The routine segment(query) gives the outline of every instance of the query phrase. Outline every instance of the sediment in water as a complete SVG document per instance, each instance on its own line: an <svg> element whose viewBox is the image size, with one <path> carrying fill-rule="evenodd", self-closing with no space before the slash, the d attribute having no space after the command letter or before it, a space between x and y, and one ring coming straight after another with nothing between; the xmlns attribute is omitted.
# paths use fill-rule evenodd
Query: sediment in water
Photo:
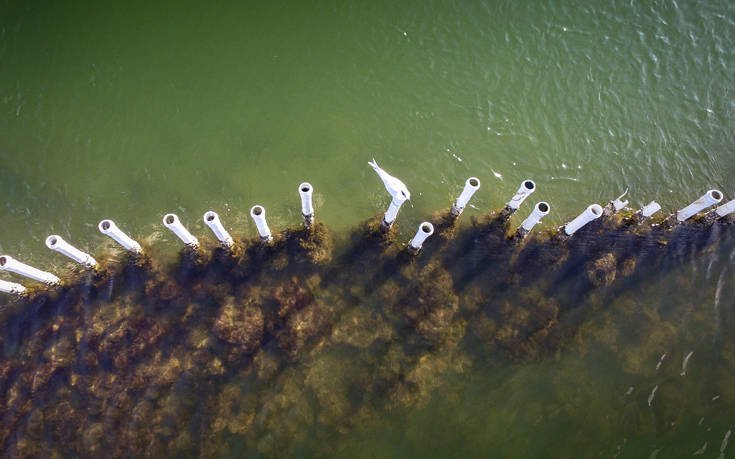
<svg viewBox="0 0 735 459"><path fill-rule="evenodd" d="M463 228L443 213L434 217L438 237L429 240L418 257L408 254L393 232L381 232L379 216L357 228L345 252L334 256L329 232L320 222L308 229L286 230L267 245L259 240L238 241L233 249L207 245L198 251L183 249L174 265L161 264L154 256L126 256L93 272L72 272L63 286L31 292L27 297L7 302L0 311L3 358L0 367L0 445L9 455L131 455L177 453L221 454L233 435L264 454L286 451L308 435L308 426L315 422L339 433L379 418L386 411L420 405L448 388L442 384L448 374L462 374L477 360L537 360L580 338L603 339L585 325L609 304L635 314L629 292L652 276L674 270L682 259L702 254L732 236L732 219L698 220L673 227L648 223L634 225L623 215L592 223L569 238L554 231L533 234L519 244L510 238L507 215L497 213L476 218ZM640 346L650 350L668 335L664 332L652 333L653 316L642 321ZM630 368L636 369L632 350L625 350Z"/></svg>

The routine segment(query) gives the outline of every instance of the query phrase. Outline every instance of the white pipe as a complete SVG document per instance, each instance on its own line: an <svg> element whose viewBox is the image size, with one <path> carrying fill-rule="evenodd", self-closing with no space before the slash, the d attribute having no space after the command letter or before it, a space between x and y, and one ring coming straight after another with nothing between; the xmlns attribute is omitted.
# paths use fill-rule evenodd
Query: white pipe
<svg viewBox="0 0 735 459"><path fill-rule="evenodd" d="M199 247L199 240L191 234L181 223L177 215L170 213L163 216L163 225L170 230L185 244L194 248Z"/></svg>
<svg viewBox="0 0 735 459"><path fill-rule="evenodd" d="M536 187L535 183L531 180L524 180L521 184L517 192L507 204L510 209L517 210L523 202L529 196L535 191Z"/></svg>
<svg viewBox="0 0 735 459"><path fill-rule="evenodd" d="M313 217L314 212L312 200L313 188L311 184L307 182L299 184L299 192L301 199L302 210L302 214L305 218L309 218Z"/></svg>
<svg viewBox="0 0 735 459"><path fill-rule="evenodd" d="M21 295L26 292L26 288L22 285L17 283L5 281L6 280L0 280L0 292Z"/></svg>
<svg viewBox="0 0 735 459"><path fill-rule="evenodd" d="M686 207L677 212L677 219L679 222L683 222L704 209L720 202L724 195L718 190L713 190L708 191L698 199Z"/></svg>
<svg viewBox="0 0 735 459"><path fill-rule="evenodd" d="M426 239L434 233L434 228L431 222L422 222L419 226L417 232L413 238L410 242L408 247L411 252L416 253L421 249L423 244Z"/></svg>
<svg viewBox="0 0 735 459"><path fill-rule="evenodd" d="M640 212L642 216L646 217L650 217L657 212L661 210L661 205L654 201L652 201L640 209Z"/></svg>
<svg viewBox="0 0 735 459"><path fill-rule="evenodd" d="M622 198L626 196L628 192L627 188L626 191L618 197L610 202L612 203L612 204L614 208L615 212L617 212L621 210L630 203L628 202L630 201L622 201Z"/></svg>
<svg viewBox="0 0 735 459"><path fill-rule="evenodd" d="M223 245L227 247L231 247L234 245L234 241L230 234L227 231L222 224L218 215L216 212L210 210L206 212L203 216L203 220L206 225L210 228L217 238Z"/></svg>
<svg viewBox="0 0 735 459"><path fill-rule="evenodd" d="M0 258L0 271L10 271L35 280L51 285L60 283L60 279L56 276L50 273L38 269L18 261L10 256L6 255L2 255Z"/></svg>
<svg viewBox="0 0 735 459"><path fill-rule="evenodd" d="M597 204L592 204L585 209L582 213L573 220L565 225L564 230L566 234L570 236L587 224L601 216L603 212L603 210L601 206Z"/></svg>
<svg viewBox="0 0 735 459"><path fill-rule="evenodd" d="M457 215L461 214L461 213L468 203L471 198L474 194L480 187L480 180L475 177L471 177L466 180L464 188L462 192L457 199L454 204L452 208L452 214Z"/></svg>
<svg viewBox="0 0 735 459"><path fill-rule="evenodd" d="M735 212L735 200L732 200L716 208L715 212L721 217L727 216L731 213Z"/></svg>
<svg viewBox="0 0 735 459"><path fill-rule="evenodd" d="M131 238L121 230L117 226L112 220L106 219L99 222L98 228L101 233L113 239L127 250L134 253L140 254L142 251L140 244Z"/></svg>
<svg viewBox="0 0 735 459"><path fill-rule="evenodd" d="M536 205L530 214L523 222L520 227L527 232L530 232L533 227L540 222L540 220L550 212L550 206L547 202L543 202L543 201L536 204Z"/></svg>
<svg viewBox="0 0 735 459"><path fill-rule="evenodd" d="M50 249L60 253L89 268L93 268L97 266L96 260L90 255L78 249L67 242L59 235L50 235L45 239L46 246Z"/></svg>
<svg viewBox="0 0 735 459"><path fill-rule="evenodd" d="M399 197L401 195L396 195L392 200L384 216L384 221L389 227L396 220L399 210L402 205L407 200Z"/></svg>
<svg viewBox="0 0 735 459"><path fill-rule="evenodd" d="M256 225L259 234L262 240L269 240L272 238L272 234L267 224L265 216L266 214L264 207L259 205L255 205L250 209L250 214L254 221Z"/></svg>

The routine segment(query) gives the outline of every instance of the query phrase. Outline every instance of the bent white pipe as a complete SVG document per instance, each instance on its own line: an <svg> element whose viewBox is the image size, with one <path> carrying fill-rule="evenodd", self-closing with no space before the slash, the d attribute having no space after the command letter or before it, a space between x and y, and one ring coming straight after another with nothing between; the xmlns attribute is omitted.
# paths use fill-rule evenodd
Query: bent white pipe
<svg viewBox="0 0 735 459"><path fill-rule="evenodd" d="M650 217L657 212L661 210L661 205L654 201L652 201L640 209L640 212L642 216L648 218Z"/></svg>
<svg viewBox="0 0 735 459"><path fill-rule="evenodd" d="M732 200L716 208L715 213L720 217L724 217L734 212L735 212L735 200Z"/></svg>
<svg viewBox="0 0 735 459"><path fill-rule="evenodd" d="M138 254L142 253L142 249L139 243L131 238L121 230L117 226L112 220L106 219L99 222L98 228L101 233L113 239L127 250L134 253Z"/></svg>
<svg viewBox="0 0 735 459"><path fill-rule="evenodd" d="M267 224L265 216L265 211L264 207L259 205L255 205L250 209L250 214L254 221L256 225L258 232L260 236L263 241L270 241L272 238L272 234Z"/></svg>
<svg viewBox="0 0 735 459"><path fill-rule="evenodd" d="M56 276L50 273L38 269L18 261L10 256L6 255L2 255L0 258L0 271L6 271L13 272L37 281L52 285L60 283L60 279Z"/></svg>
<svg viewBox="0 0 735 459"><path fill-rule="evenodd" d="M23 285L16 283L3 280L0 280L0 292L19 295L23 295L26 291L26 289Z"/></svg>
<svg viewBox="0 0 735 459"><path fill-rule="evenodd" d="M677 212L677 219L679 222L683 222L704 209L722 201L723 195L719 190L713 190L708 191L698 199L686 207Z"/></svg>
<svg viewBox="0 0 735 459"><path fill-rule="evenodd" d="M546 202L543 201L536 204L536 205L528 217L522 222L521 227L526 233L531 231L534 226L540 222L540 220L550 212L550 205Z"/></svg>
<svg viewBox="0 0 735 459"><path fill-rule="evenodd" d="M83 265L89 268L93 268L97 266L96 260L90 255L78 249L70 244L58 235L51 235L46 238L45 243L48 248L64 255L78 263Z"/></svg>
<svg viewBox="0 0 735 459"><path fill-rule="evenodd" d="M401 195L396 195L392 200L384 216L384 222L389 228L396 219L401 206L406 200L399 196Z"/></svg>
<svg viewBox="0 0 735 459"><path fill-rule="evenodd" d="M170 213L163 216L163 225L174 233L184 244L192 247L193 248L198 248L199 244L198 239L191 234L181 223L177 215Z"/></svg>
<svg viewBox="0 0 735 459"><path fill-rule="evenodd" d="M434 228L431 222L422 222L419 226L417 232L410 242L409 241L408 249L411 253L416 254L420 251L425 240L434 233Z"/></svg>
<svg viewBox="0 0 735 459"><path fill-rule="evenodd" d="M462 192L456 200L451 210L452 215L457 216L461 214L464 208L468 203L471 198L474 194L480 187L480 180L475 177L471 177L466 180L464 188Z"/></svg>
<svg viewBox="0 0 735 459"><path fill-rule="evenodd" d="M518 209L525 199L529 197L536 189L536 184L531 180L524 180L521 184L517 192L506 205L506 206L514 211Z"/></svg>
<svg viewBox="0 0 735 459"><path fill-rule="evenodd" d="M565 225L564 230L567 235L571 236L581 228L592 221L602 216L603 210L599 204L592 204L585 209L582 213L573 220Z"/></svg>
<svg viewBox="0 0 735 459"><path fill-rule="evenodd" d="M313 188L311 184L307 182L304 182L299 185L299 194L301 198L302 214L306 225L309 226L313 221L314 214L313 201L312 203Z"/></svg>
<svg viewBox="0 0 735 459"><path fill-rule="evenodd" d="M224 227L221 222L217 213L211 210L206 212L203 216L203 221L212 231L220 242L222 244L226 247L232 247L234 244L234 240Z"/></svg>
<svg viewBox="0 0 735 459"><path fill-rule="evenodd" d="M621 199L626 196L628 192L627 188L626 191L618 197L615 199L611 201L611 203L615 211L615 212L619 212L621 210L630 203L629 202L628 200L624 201Z"/></svg>

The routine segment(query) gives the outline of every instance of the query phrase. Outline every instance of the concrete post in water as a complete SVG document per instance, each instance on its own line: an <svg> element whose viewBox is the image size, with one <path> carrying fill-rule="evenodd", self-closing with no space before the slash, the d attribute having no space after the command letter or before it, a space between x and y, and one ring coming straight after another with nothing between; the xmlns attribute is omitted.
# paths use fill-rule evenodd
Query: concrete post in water
<svg viewBox="0 0 735 459"><path fill-rule="evenodd" d="M22 295L26 292L26 288L20 284L6 281L4 280L0 280L0 292L2 292L11 294Z"/></svg>
<svg viewBox="0 0 735 459"><path fill-rule="evenodd" d="M233 238L231 236L224 227L221 222L217 213L211 210L206 212L203 216L203 220L206 225L210 228L222 245L227 248L231 248L234 244Z"/></svg>
<svg viewBox="0 0 735 459"><path fill-rule="evenodd" d="M314 215L313 203L312 202L313 188L311 184L307 182L304 182L299 185L299 193L301 200L302 215L304 219L304 225L309 229L313 223Z"/></svg>
<svg viewBox="0 0 735 459"><path fill-rule="evenodd" d="M58 235L50 235L45 239L46 246L50 249L60 253L70 258L76 262L85 266L88 268L96 268L98 265L95 259L90 255L78 249L67 242Z"/></svg>
<svg viewBox="0 0 735 459"><path fill-rule="evenodd" d="M142 249L139 243L131 238L121 230L117 226L112 220L106 219L99 222L98 228L101 233L113 239L127 250L134 253L138 254L142 253Z"/></svg>
<svg viewBox="0 0 735 459"><path fill-rule="evenodd" d="M21 275L50 285L59 284L60 280L58 277L52 274L38 269L18 261L7 255L2 255L0 258L0 271L10 271Z"/></svg>
<svg viewBox="0 0 735 459"><path fill-rule="evenodd" d="M516 237L522 238L526 236L536 224L538 224L543 217L547 215L550 211L550 205L546 202L543 201L536 204L536 205L528 217L523 221L521 225L518 229L516 233Z"/></svg>
<svg viewBox="0 0 735 459"><path fill-rule="evenodd" d="M564 231L566 235L571 236L581 228L596 219L602 216L603 210L599 204L592 204L585 209L580 215L564 226Z"/></svg>
<svg viewBox="0 0 735 459"><path fill-rule="evenodd" d="M457 199L453 205L451 209L451 215L456 217L460 215L467 204L476 191L480 189L480 180L475 177L471 177L466 180L464 188L462 192Z"/></svg>
<svg viewBox="0 0 735 459"><path fill-rule="evenodd" d="M264 206L256 205L251 208L250 213L256 225L259 234L262 241L267 242L272 241L272 235L270 230L266 222Z"/></svg>
<svg viewBox="0 0 735 459"><path fill-rule="evenodd" d="M163 216L163 225L170 230L186 245L194 249L198 249L199 245L198 239L191 234L181 223L177 215L170 213Z"/></svg>
<svg viewBox="0 0 735 459"><path fill-rule="evenodd" d="M415 255L419 253L422 247L423 243L427 238L433 234L434 230L432 223L428 222L422 222L419 226L417 233L409 243L408 250L411 254Z"/></svg>
<svg viewBox="0 0 735 459"><path fill-rule="evenodd" d="M715 213L720 217L724 217L734 212L735 212L735 200L732 200L716 208Z"/></svg>
<svg viewBox="0 0 735 459"><path fill-rule="evenodd" d="M536 187L535 183L531 180L526 179L522 182L517 192L506 205L506 213L511 214L517 210L523 202L527 198L535 191Z"/></svg>
<svg viewBox="0 0 735 459"><path fill-rule="evenodd" d="M712 190L708 191L698 199L686 207L678 211L676 215L677 221L681 223L708 207L720 202L723 198L723 194L718 190Z"/></svg>

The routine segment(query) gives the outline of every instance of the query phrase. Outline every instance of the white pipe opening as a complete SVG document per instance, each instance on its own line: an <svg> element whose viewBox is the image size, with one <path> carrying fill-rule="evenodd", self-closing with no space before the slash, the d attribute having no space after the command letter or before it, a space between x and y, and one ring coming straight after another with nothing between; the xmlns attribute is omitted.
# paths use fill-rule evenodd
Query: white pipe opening
<svg viewBox="0 0 735 459"><path fill-rule="evenodd" d="M397 196L393 198L384 216L384 220L386 224L391 225L396 219L401 206L406 200L401 197L400 198L398 194Z"/></svg>
<svg viewBox="0 0 735 459"><path fill-rule="evenodd" d="M89 268L93 268L97 266L96 260L90 255L78 249L70 244L58 235L51 235L46 238L45 243L48 248L64 255L78 263L83 265Z"/></svg>
<svg viewBox="0 0 735 459"><path fill-rule="evenodd" d="M686 207L677 212L677 219L679 222L683 222L706 208L720 202L723 198L723 194L718 190L709 190L698 199Z"/></svg>
<svg viewBox="0 0 735 459"><path fill-rule="evenodd" d="M17 283L5 281L6 280L0 280L0 292L12 294L21 295L26 292L26 288L22 285Z"/></svg>
<svg viewBox="0 0 735 459"><path fill-rule="evenodd" d="M723 217L735 212L735 200L732 200L716 208L715 212L716 212L718 216Z"/></svg>
<svg viewBox="0 0 735 459"><path fill-rule="evenodd" d="M518 190L511 200L506 204L510 209L517 210L526 198L527 198L537 189L534 181L526 179L522 182Z"/></svg>
<svg viewBox="0 0 735 459"><path fill-rule="evenodd" d="M232 247L234 244L234 240L222 224L218 215L216 212L210 210L206 212L203 216L203 220L206 225L210 228L217 238L224 246L228 247Z"/></svg>
<svg viewBox="0 0 735 459"><path fill-rule="evenodd" d="M264 207L259 205L255 205L250 209L250 214L254 221L261 239L266 240L270 240L272 236L271 232L267 224L265 216L266 214Z"/></svg>
<svg viewBox="0 0 735 459"><path fill-rule="evenodd" d="M163 225L170 230L185 244L195 248L199 247L199 242L197 238L192 235L181 223L177 215L170 213L163 216Z"/></svg>
<svg viewBox="0 0 735 459"><path fill-rule="evenodd" d="M599 204L592 204L585 209L582 213L573 220L565 225L564 230L567 235L571 236L581 228L592 221L602 216L603 210Z"/></svg>
<svg viewBox="0 0 735 459"><path fill-rule="evenodd" d="M641 215L647 218L651 217L652 215L661 210L661 206L656 201L652 201L640 209L640 211Z"/></svg>
<svg viewBox="0 0 735 459"><path fill-rule="evenodd" d="M313 203L312 202L313 188L311 184L306 182L300 184L298 189L300 197L301 197L302 215L306 218L312 217L314 213Z"/></svg>
<svg viewBox="0 0 735 459"><path fill-rule="evenodd" d="M466 180L464 188L462 192L456 200L453 206L452 211L455 215L459 215L463 210L466 206L471 198L474 194L480 187L480 180L475 177L471 177Z"/></svg>
<svg viewBox="0 0 735 459"><path fill-rule="evenodd" d="M0 258L0 271L9 271L29 278L38 281L51 285L60 283L60 279L56 276L50 273L38 269L21 262L7 255L2 255Z"/></svg>
<svg viewBox="0 0 735 459"><path fill-rule="evenodd" d="M410 242L409 247L412 251L416 252L420 250L425 240L434 233L434 228L431 222L422 222L419 226L417 232Z"/></svg>
<svg viewBox="0 0 735 459"><path fill-rule="evenodd" d="M98 228L101 233L113 239L127 250L134 253L140 254L142 251L140 244L131 238L121 230L117 226L112 220L106 219L99 222Z"/></svg>
<svg viewBox="0 0 735 459"><path fill-rule="evenodd" d="M540 220L550 212L550 206L547 202L543 202L543 201L536 204L534 208L528 217L522 222L521 226L526 232L530 232L533 227L540 222Z"/></svg>

